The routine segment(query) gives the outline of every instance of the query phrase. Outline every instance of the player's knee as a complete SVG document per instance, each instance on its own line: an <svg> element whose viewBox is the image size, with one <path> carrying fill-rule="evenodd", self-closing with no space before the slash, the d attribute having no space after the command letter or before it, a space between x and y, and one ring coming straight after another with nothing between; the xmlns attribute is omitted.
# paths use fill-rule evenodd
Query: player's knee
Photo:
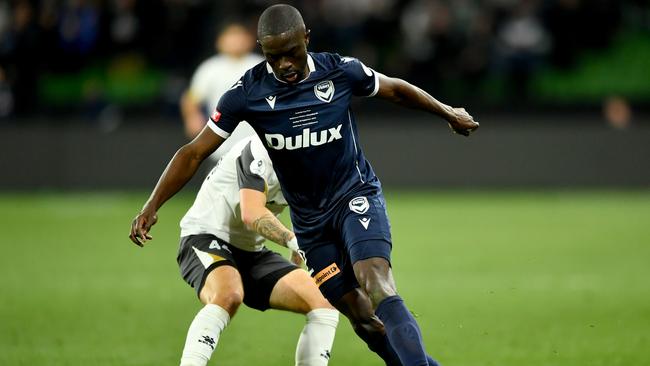
<svg viewBox="0 0 650 366"><path fill-rule="evenodd" d="M397 293L390 269L389 262L382 258L371 258L359 261L354 264L354 272L361 287L371 300L374 309L381 301L387 297L396 295Z"/></svg>
<svg viewBox="0 0 650 366"><path fill-rule="evenodd" d="M392 296L397 295L396 289L390 283L379 281L367 281L364 285L364 290L367 294L371 301L373 308L376 308L381 301L388 297Z"/></svg>
<svg viewBox="0 0 650 366"><path fill-rule="evenodd" d="M225 291L217 293L210 294L208 297L208 303L217 305L221 307L227 311L231 316L233 316L243 301L244 296L243 291L234 290L232 291Z"/></svg>
<svg viewBox="0 0 650 366"><path fill-rule="evenodd" d="M312 298L306 299L307 309L305 310L309 311L312 311L318 309L327 309L334 310L335 308L319 293L320 296L313 296Z"/></svg>

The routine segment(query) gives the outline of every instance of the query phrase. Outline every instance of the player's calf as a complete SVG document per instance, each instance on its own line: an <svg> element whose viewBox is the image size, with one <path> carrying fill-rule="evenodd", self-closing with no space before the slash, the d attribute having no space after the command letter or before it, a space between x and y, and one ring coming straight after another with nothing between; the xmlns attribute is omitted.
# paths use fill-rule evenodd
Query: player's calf
<svg viewBox="0 0 650 366"><path fill-rule="evenodd" d="M212 270L208 275L203 286L200 291L200 299L205 305L197 314L189 327L181 359L180 366L205 366L216 348L220 335L233 317L243 300L243 285L238 270L228 265L223 265Z"/></svg>
<svg viewBox="0 0 650 366"><path fill-rule="evenodd" d="M324 366L328 365L339 316L338 312L322 295L307 272L297 269L286 274L276 283L270 297L270 304L272 308L306 314L307 322L302 331L296 348L295 359L295 366Z"/></svg>
<svg viewBox="0 0 650 366"><path fill-rule="evenodd" d="M188 330L186 341L183 351L180 364L182 366L205 366L216 348L220 335L230 321L230 316L226 310L215 304L207 304L199 311L193 320Z"/></svg>
<svg viewBox="0 0 650 366"><path fill-rule="evenodd" d="M389 366L402 366L397 355L390 345L386 336L384 326L380 319L374 313L371 302L363 290L357 288L345 294L337 303L336 306L349 320L354 331L367 345L370 350L378 354L385 362Z"/></svg>
<svg viewBox="0 0 650 366"><path fill-rule="evenodd" d="M428 366L430 358L425 351L419 326L399 295L398 295L388 260L380 257L373 257L359 260L354 263L353 267L357 280L370 299L376 314L383 323L389 344L398 356L402 365L409 366Z"/></svg>

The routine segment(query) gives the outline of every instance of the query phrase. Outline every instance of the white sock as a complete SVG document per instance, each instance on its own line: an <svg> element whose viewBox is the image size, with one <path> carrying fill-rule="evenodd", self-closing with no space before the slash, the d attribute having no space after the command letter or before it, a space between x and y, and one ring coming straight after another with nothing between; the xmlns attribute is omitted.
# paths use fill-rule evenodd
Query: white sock
<svg viewBox="0 0 650 366"><path fill-rule="evenodd" d="M321 308L313 310L307 314L307 323L303 329L298 342L295 356L296 366L325 366L328 364L340 313L333 309Z"/></svg>
<svg viewBox="0 0 650 366"><path fill-rule="evenodd" d="M196 315L189 328L180 364L182 366L206 366L217 344L220 334L228 324L230 320L228 312L218 305L212 304L207 304Z"/></svg>

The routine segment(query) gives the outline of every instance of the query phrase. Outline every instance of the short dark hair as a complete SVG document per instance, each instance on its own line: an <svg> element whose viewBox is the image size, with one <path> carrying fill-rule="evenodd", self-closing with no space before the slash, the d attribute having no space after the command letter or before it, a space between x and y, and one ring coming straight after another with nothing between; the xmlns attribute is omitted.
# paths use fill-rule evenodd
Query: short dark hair
<svg viewBox="0 0 650 366"><path fill-rule="evenodd" d="M305 29L305 25L302 17L299 11L292 6L285 4L279 4L268 7L262 14L259 19L257 33L258 39L268 36L273 36L299 29Z"/></svg>

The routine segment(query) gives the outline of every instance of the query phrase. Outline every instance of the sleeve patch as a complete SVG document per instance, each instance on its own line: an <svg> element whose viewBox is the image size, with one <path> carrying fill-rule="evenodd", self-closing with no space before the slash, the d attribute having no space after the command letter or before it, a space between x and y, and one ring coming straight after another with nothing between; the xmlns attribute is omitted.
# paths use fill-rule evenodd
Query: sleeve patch
<svg viewBox="0 0 650 366"><path fill-rule="evenodd" d="M266 165L262 159L254 159L250 164L249 169L252 173L260 176L263 177L265 172L266 172Z"/></svg>
<svg viewBox="0 0 650 366"><path fill-rule="evenodd" d="M212 121L216 122L214 123L218 122L221 116L221 113L217 110L215 110L211 117Z"/></svg>

